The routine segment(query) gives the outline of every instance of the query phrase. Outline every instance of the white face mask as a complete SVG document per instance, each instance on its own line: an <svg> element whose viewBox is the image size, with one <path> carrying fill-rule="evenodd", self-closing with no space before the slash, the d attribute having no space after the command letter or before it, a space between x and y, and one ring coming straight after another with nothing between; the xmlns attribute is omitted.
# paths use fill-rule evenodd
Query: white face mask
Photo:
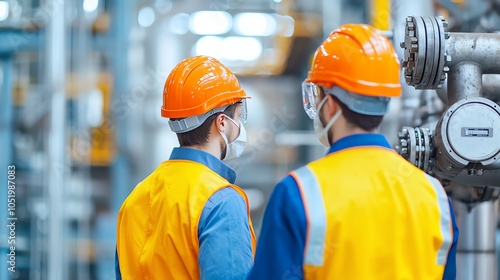
<svg viewBox="0 0 500 280"><path fill-rule="evenodd" d="M317 110L317 113L313 121L314 123L314 127L315 133L320 142L326 147L330 147L331 143L329 143L328 136L328 132L331 127L340 116L342 112L343 111L339 109L338 111L332 118L324 128L319 116L321 112L322 106L326 103L327 99L326 95L322 101L321 101Z"/></svg>
<svg viewBox="0 0 500 280"><path fill-rule="evenodd" d="M224 132L219 132L221 135L226 145L226 152L225 156L222 160L229 160L237 158L242 154L246 146L247 141L247 137L245 129L242 123L238 126L234 120L229 117L225 116L230 120L238 127L239 127L239 134L237 138L232 142L228 144L228 139Z"/></svg>

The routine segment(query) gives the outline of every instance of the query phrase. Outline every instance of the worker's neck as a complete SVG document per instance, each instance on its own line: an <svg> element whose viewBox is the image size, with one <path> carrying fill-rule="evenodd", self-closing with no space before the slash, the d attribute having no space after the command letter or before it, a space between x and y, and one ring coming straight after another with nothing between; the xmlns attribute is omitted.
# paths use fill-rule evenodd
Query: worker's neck
<svg viewBox="0 0 500 280"><path fill-rule="evenodd" d="M197 145L189 146L188 148L196 149L199 150L204 151L211 154L217 158L220 159L221 157L221 150L220 143L211 139L209 139L209 140L206 144L202 145Z"/></svg>
<svg viewBox="0 0 500 280"><path fill-rule="evenodd" d="M335 127L331 127L333 128L329 131L334 133L333 134L333 143L345 137L356 134L369 134L378 133L378 128L371 130L368 131L356 126L347 124L346 124Z"/></svg>

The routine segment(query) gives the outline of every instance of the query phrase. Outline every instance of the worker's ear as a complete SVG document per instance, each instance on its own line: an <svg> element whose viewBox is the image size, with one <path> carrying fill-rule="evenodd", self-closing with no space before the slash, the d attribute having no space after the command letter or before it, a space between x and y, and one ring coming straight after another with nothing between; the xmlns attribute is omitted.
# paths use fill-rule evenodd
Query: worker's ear
<svg viewBox="0 0 500 280"><path fill-rule="evenodd" d="M219 114L215 119L215 125L216 129L220 132L224 132L226 128L225 119L226 118L224 114Z"/></svg>
<svg viewBox="0 0 500 280"><path fill-rule="evenodd" d="M328 98L325 104L325 109L324 109L328 119L330 119L340 110L340 106L335 98L329 94L327 94L327 98Z"/></svg>

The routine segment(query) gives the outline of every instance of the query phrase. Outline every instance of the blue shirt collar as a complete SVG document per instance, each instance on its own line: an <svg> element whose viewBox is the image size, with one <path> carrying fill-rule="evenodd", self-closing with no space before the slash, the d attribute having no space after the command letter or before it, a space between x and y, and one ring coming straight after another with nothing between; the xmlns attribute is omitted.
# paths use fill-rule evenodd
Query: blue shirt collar
<svg viewBox="0 0 500 280"><path fill-rule="evenodd" d="M172 154L171 152L170 160L187 160L196 162L202 164L206 166L227 180L229 183L234 184L236 177L236 171L234 170L222 161L211 154L201 150L183 147L178 147L173 149Z"/></svg>
<svg viewBox="0 0 500 280"><path fill-rule="evenodd" d="M392 148L387 140L384 135L380 134L367 133L365 134L358 134L350 135L340 139L333 143L328 152L328 154L332 153L337 152L344 149L362 146L377 146L392 149Z"/></svg>

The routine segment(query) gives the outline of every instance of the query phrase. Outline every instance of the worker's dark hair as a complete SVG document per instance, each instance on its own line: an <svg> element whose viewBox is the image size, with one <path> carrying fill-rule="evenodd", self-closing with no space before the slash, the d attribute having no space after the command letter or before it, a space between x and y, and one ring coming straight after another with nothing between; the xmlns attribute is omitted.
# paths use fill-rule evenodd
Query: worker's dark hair
<svg viewBox="0 0 500 280"><path fill-rule="evenodd" d="M379 127L383 119L383 116L373 116L361 114L355 112L350 109L335 96L331 95L337 102L342 109L342 113L347 122L360 128L366 131L370 131L375 129Z"/></svg>
<svg viewBox="0 0 500 280"><path fill-rule="evenodd" d="M177 137L180 144L180 146L187 147L197 145L203 145L208 142L208 138L210 134L210 128L215 118L220 114L224 114L234 119L236 108L237 102L227 107L223 112L217 113L207 118L200 126L193 130L187 132L181 133L177 133Z"/></svg>

